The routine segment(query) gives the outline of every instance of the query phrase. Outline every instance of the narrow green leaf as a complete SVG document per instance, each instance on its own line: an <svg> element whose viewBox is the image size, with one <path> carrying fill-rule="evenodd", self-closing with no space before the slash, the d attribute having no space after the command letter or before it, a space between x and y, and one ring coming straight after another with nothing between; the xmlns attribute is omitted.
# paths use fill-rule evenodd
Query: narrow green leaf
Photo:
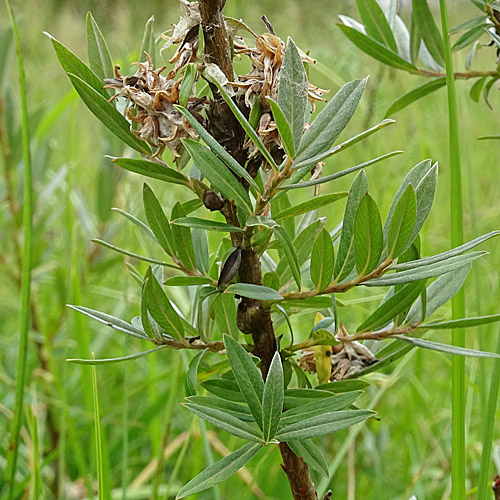
<svg viewBox="0 0 500 500"><path fill-rule="evenodd" d="M377 60L389 66L414 73L418 71L418 68L382 45L375 40L351 27L341 24L337 24L347 38L362 51Z"/></svg>
<svg viewBox="0 0 500 500"><path fill-rule="evenodd" d="M183 143L187 149L197 167L221 194L228 200L234 200L235 204L243 210L252 214L252 206L248 194L243 187L225 165L212 151L193 140L184 138Z"/></svg>
<svg viewBox="0 0 500 500"><path fill-rule="evenodd" d="M184 328L180 317L174 309L154 275L151 275L151 278L147 281L145 291L145 297L148 309L154 319L165 331L168 334L184 343Z"/></svg>
<svg viewBox="0 0 500 500"><path fill-rule="evenodd" d="M429 52L438 64L443 67L445 66L443 47L443 39L437 27L428 5L427 0L412 0L412 15L418 28L419 33Z"/></svg>
<svg viewBox="0 0 500 500"><path fill-rule="evenodd" d="M157 340L161 340L164 335L163 331L158 323L154 319L149 312L147 307L146 294L146 287L147 283L152 276L152 270L149 266L143 279L141 279L141 313L140 317L142 326L147 335L152 338Z"/></svg>
<svg viewBox="0 0 500 500"><path fill-rule="evenodd" d="M164 284L168 286L193 286L200 285L209 284L213 285L215 281L210 278L195 276L176 276L166 280Z"/></svg>
<svg viewBox="0 0 500 500"><path fill-rule="evenodd" d="M337 395L331 395L328 397L321 398L308 403L297 406L284 412L281 421L281 425L282 427L299 422L307 418L311 418L325 413L329 413L343 410L351 405L361 396L362 392L360 391L355 391L351 392L347 392Z"/></svg>
<svg viewBox="0 0 500 500"><path fill-rule="evenodd" d="M439 277L426 289L424 305L421 298L420 298L413 304L404 321L405 324L413 325L419 322L430 316L440 307L451 299L461 288L471 269L471 263L456 270Z"/></svg>
<svg viewBox="0 0 500 500"><path fill-rule="evenodd" d="M355 220L358 207L362 198L368 190L368 182L365 172L361 171L354 180L351 186L348 197L344 214L342 232L336 259L334 269L334 274L335 280L339 282L349 275L355 264L355 253L354 232Z"/></svg>
<svg viewBox="0 0 500 500"><path fill-rule="evenodd" d="M240 333L236 323L237 313L234 295L222 294L215 298L211 306L214 312L216 325L218 326L218 333L227 334L236 340L238 340Z"/></svg>
<svg viewBox="0 0 500 500"><path fill-rule="evenodd" d="M118 208L112 208L111 210L121 215L132 222L133 224L146 234L152 239L158 243L158 241L156 237L149 227L143 222L139 219L133 215L125 211Z"/></svg>
<svg viewBox="0 0 500 500"><path fill-rule="evenodd" d="M273 220L278 221L292 217L294 217L328 205L344 198L348 196L348 192L339 192L321 196L317 196L303 203L292 206L273 215Z"/></svg>
<svg viewBox="0 0 500 500"><path fill-rule="evenodd" d="M273 289L264 286L245 283L236 283L232 285L225 289L224 293L229 294L235 295L239 295L257 300L262 300L275 301L284 300L280 293Z"/></svg>
<svg viewBox="0 0 500 500"><path fill-rule="evenodd" d="M287 120L283 112L277 103L271 98L267 97L273 116L273 118L276 123L281 141L286 154L289 158L293 158L295 154L294 138L292 136L292 132L289 125Z"/></svg>
<svg viewBox="0 0 500 500"><path fill-rule="evenodd" d="M486 316L467 318L461 319L457 319L449 321L430 323L421 324L418 328L427 329L457 329L473 327L479 326L500 321L500 314L495 314L493 315Z"/></svg>
<svg viewBox="0 0 500 500"><path fill-rule="evenodd" d="M145 52L150 56L153 65L156 69L156 48L154 30L154 16L151 16L146 23L144 30L143 35L141 46L139 53L139 61L144 63L147 59Z"/></svg>
<svg viewBox="0 0 500 500"><path fill-rule="evenodd" d="M220 83L216 79L209 77L210 81L217 87L221 95L242 127L244 129L248 136L259 150L262 155L269 164L275 171L280 170L271 155L262 142L255 130L254 130L241 111L236 105Z"/></svg>
<svg viewBox="0 0 500 500"><path fill-rule="evenodd" d="M165 267L168 267L174 269L179 269L179 267L168 263L134 253L113 245L109 243L102 240L96 239L91 239L92 242L122 254L147 262Z"/></svg>
<svg viewBox="0 0 500 500"><path fill-rule="evenodd" d="M473 18L466 21L450 29L449 33L452 34L471 29L478 26L482 26L487 21L488 17L489 16L478 16L480 17Z"/></svg>
<svg viewBox="0 0 500 500"><path fill-rule="evenodd" d="M331 392L315 389L311 389L302 388L298 389L285 389L285 400L284 405L286 410L290 412L290 409L308 404L308 403L317 402L322 399L331 398Z"/></svg>
<svg viewBox="0 0 500 500"><path fill-rule="evenodd" d="M316 117L311 125L303 135L296 156L295 161L300 162L325 152L329 149L349 122L353 115L358 105L367 82L367 78L360 80L355 80L344 85L327 104Z"/></svg>
<svg viewBox="0 0 500 500"><path fill-rule="evenodd" d="M435 342L422 339L398 335L394 338L406 342L415 346L446 353L468 357L489 358L500 358L500 354L487 352L464 348L462 347Z"/></svg>
<svg viewBox="0 0 500 500"><path fill-rule="evenodd" d="M202 382L201 384L206 390L225 400L236 402L246 402L244 397L240 390L238 385L236 381L228 379L212 379Z"/></svg>
<svg viewBox="0 0 500 500"><path fill-rule="evenodd" d="M211 231L232 232L241 232L242 228L228 224L215 221L208 220L195 217L183 217L171 221L171 225L177 225L206 230Z"/></svg>
<svg viewBox="0 0 500 500"><path fill-rule="evenodd" d="M369 286L384 286L404 284L423 279L436 277L458 269L487 254L487 252L472 252L468 254L452 257L444 261L410 269L392 274L387 274L381 277L366 282L364 285Z"/></svg>
<svg viewBox="0 0 500 500"><path fill-rule="evenodd" d="M399 314L410 306L419 296L425 288L426 280L414 282L406 285L399 290L376 310L357 328L357 332L375 331L385 326Z"/></svg>
<svg viewBox="0 0 500 500"><path fill-rule="evenodd" d="M262 427L264 435L264 439L267 443L274 437L278 429L283 411L284 395L284 376L279 352L276 352L271 363L264 386L262 404L263 410L263 422Z"/></svg>
<svg viewBox="0 0 500 500"><path fill-rule="evenodd" d="M186 118L201 138L214 153L237 175L244 178L259 194L261 191L258 185L250 175L226 150L223 146L218 143L198 121L189 111L181 106L175 106L178 111Z"/></svg>
<svg viewBox="0 0 500 500"><path fill-rule="evenodd" d="M237 451L232 453L209 467L199 474L182 488L177 494L176 499L180 499L199 492L214 486L224 481L230 477L246 464L249 460L255 456L260 449L262 445L254 443L248 443Z"/></svg>
<svg viewBox="0 0 500 500"><path fill-rule="evenodd" d="M187 227L171 224L172 240L172 244L175 248L175 251L178 257L187 269L194 270L196 269L196 258L193 245L191 230ZM175 220L180 218L184 218L186 215L180 202L176 202L171 211L171 220Z"/></svg>
<svg viewBox="0 0 500 500"><path fill-rule="evenodd" d="M169 347L166 345L162 345L150 350L126 356L116 358L100 359L86 359L72 358L66 359L66 362L77 364L88 365L97 365L118 363L118 362L134 360L148 355L159 350Z"/></svg>
<svg viewBox="0 0 500 500"><path fill-rule="evenodd" d="M184 71L184 77L181 83L179 93L179 104L185 108L187 106L188 100L191 95L196 76L196 67L194 63L189 63L186 67Z"/></svg>
<svg viewBox="0 0 500 500"><path fill-rule="evenodd" d="M75 75L82 80L107 100L110 96L103 87L104 83L88 66L71 51L48 33L44 32L50 39L52 43L60 64L66 73Z"/></svg>
<svg viewBox="0 0 500 500"><path fill-rule="evenodd" d="M173 238L168 219L163 211L162 207L151 188L144 182L143 189L143 202L146 216L149 226L154 234L160 245L171 257L176 255Z"/></svg>
<svg viewBox="0 0 500 500"><path fill-rule="evenodd" d="M323 384L317 386L316 389L330 391L334 393L342 393L360 390L367 388L370 384L367 382L360 380L342 380L340 381L336 381Z"/></svg>
<svg viewBox="0 0 500 500"><path fill-rule="evenodd" d="M143 340L151 340L145 333L144 331L120 319L105 313L81 306L71 305L67 305L72 309L114 329Z"/></svg>
<svg viewBox="0 0 500 500"><path fill-rule="evenodd" d="M387 250L388 258L395 259L404 252L409 245L411 236L415 225L417 207L415 191L413 185L410 184L406 189L397 203L393 214L390 221L387 237Z"/></svg>
<svg viewBox="0 0 500 500"><path fill-rule="evenodd" d="M332 279L334 260L334 254L333 243L329 233L324 227L315 240L312 251L310 269L311 279L317 290L321 290L327 287L330 283Z"/></svg>
<svg viewBox="0 0 500 500"><path fill-rule="evenodd" d="M104 96L80 78L72 73L68 73L70 80L83 101L92 113L114 134L122 141L133 149L139 152L147 155L151 154L151 150L147 144L134 136L130 131L130 125L124 117L118 111L113 104L108 101Z"/></svg>
<svg viewBox="0 0 500 500"><path fill-rule="evenodd" d="M397 54L398 48L391 28L381 8L376 0L355 0L362 20L366 29L367 35L376 40Z"/></svg>
<svg viewBox="0 0 500 500"><path fill-rule="evenodd" d="M417 207L416 212L415 224L407 246L409 246L414 240L420 232L431 210L434 198L437 182L438 166L436 162L433 166L417 185L415 189Z"/></svg>
<svg viewBox="0 0 500 500"><path fill-rule="evenodd" d="M289 184L278 187L278 190L286 190L314 186L335 180L373 165L381 161L400 154L404 154L404 151L394 151L368 161L332 174L312 180L302 182L295 184Z"/></svg>
<svg viewBox="0 0 500 500"><path fill-rule="evenodd" d="M385 117L390 116L399 111L405 108L414 102L438 90L446 85L446 77L439 77L441 78L436 78L422 85L415 88L403 95L393 102L385 114Z"/></svg>
<svg viewBox="0 0 500 500"><path fill-rule="evenodd" d="M263 418L263 412L262 401L264 389L264 383L260 371L254 363L248 353L238 342L229 336L225 334L224 341L229 362L231 366L234 376L242 394L246 401L251 412L259 426L262 426Z"/></svg>
<svg viewBox="0 0 500 500"><path fill-rule="evenodd" d="M201 361L203 357L206 353L208 349L204 349L204 350L197 353L190 361L188 370L186 374L185 387L185 391L186 397L193 396L197 394L197 379L199 366Z"/></svg>
<svg viewBox="0 0 500 500"><path fill-rule="evenodd" d="M112 78L114 74L112 59L107 44L97 23L89 10L87 14L86 22L87 34L87 51L90 67L102 82L106 78ZM101 81L101 88L103 84ZM69 71L73 73L75 71Z"/></svg>
<svg viewBox="0 0 500 500"><path fill-rule="evenodd" d="M458 51L470 45L480 38L485 32L483 26L479 26L471 29L472 30L467 31L461 35L452 47L452 51Z"/></svg>
<svg viewBox="0 0 500 500"><path fill-rule="evenodd" d="M295 151L299 148L304 126L304 119L306 110L308 95L308 81L307 76L302 59L296 46L292 39L288 37L285 53L280 76L280 81L278 91L278 104L283 113L285 120L291 133L291 140L289 146L290 152ZM293 157L294 153L290 154L287 150L288 155ZM287 129L283 123L282 128ZM276 121L279 129L279 126L277 119Z"/></svg>
<svg viewBox="0 0 500 500"><path fill-rule="evenodd" d="M217 409L191 403L184 403L182 405L201 418L231 434L249 441L262 443L262 433L250 423L242 421L224 411Z"/></svg>
<svg viewBox="0 0 500 500"><path fill-rule="evenodd" d="M255 421L248 407L223 398L208 396L193 396L186 398L189 403L193 403L202 406L222 410L243 421L248 422L255 422Z"/></svg>
<svg viewBox="0 0 500 500"><path fill-rule="evenodd" d="M287 443L297 456L302 457L307 464L309 466L326 477L329 477L328 465L320 449L309 440L289 440Z"/></svg>
<svg viewBox="0 0 500 500"><path fill-rule="evenodd" d="M488 136L484 136L478 137L478 140L500 140L500 135L490 135Z"/></svg>
<svg viewBox="0 0 500 500"><path fill-rule="evenodd" d="M475 82L471 88L469 94L470 98L475 102L479 102L483 88L487 80L487 77L482 77Z"/></svg>
<svg viewBox="0 0 500 500"><path fill-rule="evenodd" d="M284 441L302 439L307 439L312 437L326 435L344 429L373 416L375 412L364 410L349 410L327 413L300 421L296 423L282 428L276 436L277 440Z"/></svg>
<svg viewBox="0 0 500 500"><path fill-rule="evenodd" d="M180 172L169 167L143 159L119 158L110 157L113 162L122 168L129 171L142 175L169 183L190 186L190 179Z"/></svg>
<svg viewBox="0 0 500 500"><path fill-rule="evenodd" d="M367 192L361 199L356 213L354 227L355 258L358 275L363 276L369 274L378 264L384 246L381 220L377 204Z"/></svg>

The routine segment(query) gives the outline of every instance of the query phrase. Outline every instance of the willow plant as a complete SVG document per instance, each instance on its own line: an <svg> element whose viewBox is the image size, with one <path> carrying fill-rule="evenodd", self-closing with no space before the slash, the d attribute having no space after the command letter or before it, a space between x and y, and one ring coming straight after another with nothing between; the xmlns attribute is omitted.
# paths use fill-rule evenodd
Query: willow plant
<svg viewBox="0 0 500 500"><path fill-rule="evenodd" d="M222 16L224 0L181 1L182 16L164 47L178 46L167 66L160 65L152 19L147 23L136 73L125 77L113 63L102 34L91 15L87 19L89 65L51 36L56 55L87 108L127 146L127 155L112 158L118 167L193 193L188 202L163 203L148 184L143 186L144 221L132 214L118 211L161 248L166 260L139 255L98 239L96 243L128 256L132 261L150 264L144 271L128 262L141 290L140 316L128 321L77 305L72 308L116 330L153 345L151 350L118 359L128 360L167 348L195 351L187 371L184 409L244 441L240 448L201 472L178 492L181 499L226 480L266 446L278 446L294 499L317 499L309 468L328 475L327 462L311 438L330 434L372 417L374 413L353 405L368 384L358 377L394 363L416 346L459 355L493 357L497 355L434 342L426 338L431 330L465 328L500 320L500 315L439 321L427 319L459 291L474 261L487 254L474 248L500 232L496 230L446 252L422 258L418 237L432 207L439 166L430 160L421 161L405 176L384 222L369 188L365 169L402 152L396 150L353 166L339 166L327 173L327 160L395 122L387 119L345 141L335 144L357 108L368 78L348 82L315 114L316 105L328 93L308 81L306 66L315 62L289 38L283 42L266 19L267 32L259 35L241 21ZM362 288L385 291L385 299L359 324L353 324L347 308L337 311L337 296ZM330 232L318 209L344 203L342 225ZM348 192L319 193L320 185L356 173ZM173 287L187 287L192 301L191 312L173 300ZM293 315L309 313L310 332L293 332ZM233 57L248 58L251 67L247 74L236 75L233 66ZM294 200L296 189L309 192L308 200L300 203ZM72 359L77 363L98 364L117 360ZM175 161L168 165L164 158L171 154ZM226 236L207 238L214 231Z"/></svg>

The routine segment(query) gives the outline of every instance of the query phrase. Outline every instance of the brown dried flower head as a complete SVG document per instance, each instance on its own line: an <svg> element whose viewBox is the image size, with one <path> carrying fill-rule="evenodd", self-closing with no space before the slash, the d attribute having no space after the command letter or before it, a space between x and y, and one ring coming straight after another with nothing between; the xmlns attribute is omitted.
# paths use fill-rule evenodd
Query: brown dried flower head
<svg viewBox="0 0 500 500"><path fill-rule="evenodd" d="M104 79L107 84L104 88L112 88L118 90L111 100L124 96L129 102L126 113L127 117L132 121L131 131L135 135L157 149L153 156L161 155L166 146L171 150L175 157L180 157L181 139L188 137L196 138L197 134L188 122L175 108L173 104L178 104L179 90L183 77L178 79L165 77L161 73L167 68L164 67L155 70L150 58L146 53L147 61L134 63L138 68L135 74L131 76L124 76L120 74L119 67L115 65L115 79ZM189 99L188 106L191 112L201 121L203 120L199 113L205 103L205 99L198 99L194 96ZM176 70L172 73L175 77Z"/></svg>

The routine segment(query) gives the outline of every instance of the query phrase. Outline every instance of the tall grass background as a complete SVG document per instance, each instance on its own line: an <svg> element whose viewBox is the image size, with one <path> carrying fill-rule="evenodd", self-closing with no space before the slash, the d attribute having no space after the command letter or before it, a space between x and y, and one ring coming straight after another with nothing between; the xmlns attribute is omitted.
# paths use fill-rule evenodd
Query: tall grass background
<svg viewBox="0 0 500 500"><path fill-rule="evenodd" d="M129 319L139 313L139 290L122 257L91 243L89 238L100 237L143 254L162 255L110 207L118 207L142 216L140 177L116 171L104 154L122 154L121 147L79 102L42 32L48 31L85 59L85 14L91 10L107 40L114 59L126 74L139 51L144 23L154 13L157 34L178 20L178 2L37 2L12 2L19 26L26 73L34 195L32 289L24 398L28 409L23 422L17 465L15 499L28 490L32 498L99 498L98 485L114 499L173 498L177 489L213 460L236 447L237 439L202 426L181 408L183 372L191 356L165 350L134 361L97 367L94 386L91 368L66 364L66 357L108 358L136 353L145 347L66 309L65 303L80 304ZM395 368L369 376L372 384L359 405L377 409L380 419L322 440L333 473L330 484L314 476L323 493L332 486L336 498L391 499L448 499L451 494L451 358L440 353L415 351ZM21 104L15 54L5 6L0 5L0 236L0 430L0 495L5 495L3 480L16 392L16 363L22 337L20 324L23 233L22 218L24 175ZM338 14L354 15L353 2L318 0L313 3L228 0L225 14L244 19L253 29L265 31L260 17L265 13L282 39L289 35L319 62L310 68L310 81L333 92L346 81L371 74L367 90L344 138L378 122L394 99L419 84L421 80L383 67L354 49L335 26ZM434 208L424 230L423 254L437 253L450 247L450 175L446 89L396 114L397 124L368 139L363 147L351 148L325 166L326 173L356 164L394 149L404 149L406 154L367 170L371 191L385 214L404 175L419 160L429 157L440 162L440 176ZM476 141L477 136L500 134L500 95L495 89L490 96L493 109L469 99L470 81L456 84L463 178L464 238L469 239L500 227L498 141ZM500 461L500 425L496 422L499 369L493 360L466 360L464 398L466 487L474 498L479 476L483 440L492 444L492 454ZM271 449L251 462L245 470L217 489L198 494L197 498L282 499L289 486L279 466L279 453ZM491 255L475 264L464 290L469 315L499 313L500 243L494 239L486 245ZM499 351L498 327L486 326L468 331L464 342L468 347ZM451 27L478 14L470 1L448 2ZM348 325L366 315L379 299L360 301L340 311ZM168 207L172 199L187 200L185 191L157 182L154 187ZM479 50L475 67L489 69L497 59L493 48ZM493 460L485 456L482 477L489 480L497 468ZM338 207L327 213L330 230L342 219L342 210ZM95 400L99 398L100 446L95 446ZM184 310L190 298L179 288L173 298ZM298 330L308 331L313 320L305 315L295 324ZM455 70L463 69L465 53L454 57ZM435 333L432 338L450 343L450 333ZM345 178L330 189L347 189L350 180ZM308 194L295 192L291 200L302 201ZM451 317L451 308L438 311L439 316ZM345 296L347 302L362 295Z"/></svg>

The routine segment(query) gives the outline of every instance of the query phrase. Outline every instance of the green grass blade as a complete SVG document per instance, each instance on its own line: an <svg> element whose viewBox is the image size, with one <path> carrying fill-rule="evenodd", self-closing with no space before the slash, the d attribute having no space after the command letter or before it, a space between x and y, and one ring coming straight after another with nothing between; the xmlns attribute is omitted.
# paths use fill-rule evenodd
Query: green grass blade
<svg viewBox="0 0 500 500"><path fill-rule="evenodd" d="M463 244L463 222L460 144L458 122L457 103L452 56L449 37L448 18L446 0L440 0L444 55L446 67L446 77L448 93L450 165L451 217L451 246L455 247ZM465 444L465 357L455 355L452 359L452 481L452 500L465 500L465 492L466 470L465 459L466 455ZM452 298L452 318L465 318L465 295L463 289ZM454 346L465 347L465 334L463 330L454 330L452 334L452 342Z"/></svg>
<svg viewBox="0 0 500 500"><path fill-rule="evenodd" d="M20 329L16 377L16 390L14 412L11 424L7 457L7 461L5 478L10 487L9 494L9 500L14 498L15 476L23 413L24 389L27 373L26 367L27 360L28 337L30 325L31 275L33 255L32 225L33 209L33 192L31 172L32 167L31 162L28 108L23 58L18 28L10 1L6 0L6 4L15 40L19 78L19 84L21 100L23 153L24 167L23 224L24 237L22 259L21 305L20 320Z"/></svg>
<svg viewBox="0 0 500 500"><path fill-rule="evenodd" d="M97 383L96 368L92 365L92 383L94 407L94 432L96 452L97 462L98 493L98 500L105 500L109 497L104 490L105 490L103 455L102 439L99 412L99 405ZM92 357L94 357L94 353L92 353Z"/></svg>

